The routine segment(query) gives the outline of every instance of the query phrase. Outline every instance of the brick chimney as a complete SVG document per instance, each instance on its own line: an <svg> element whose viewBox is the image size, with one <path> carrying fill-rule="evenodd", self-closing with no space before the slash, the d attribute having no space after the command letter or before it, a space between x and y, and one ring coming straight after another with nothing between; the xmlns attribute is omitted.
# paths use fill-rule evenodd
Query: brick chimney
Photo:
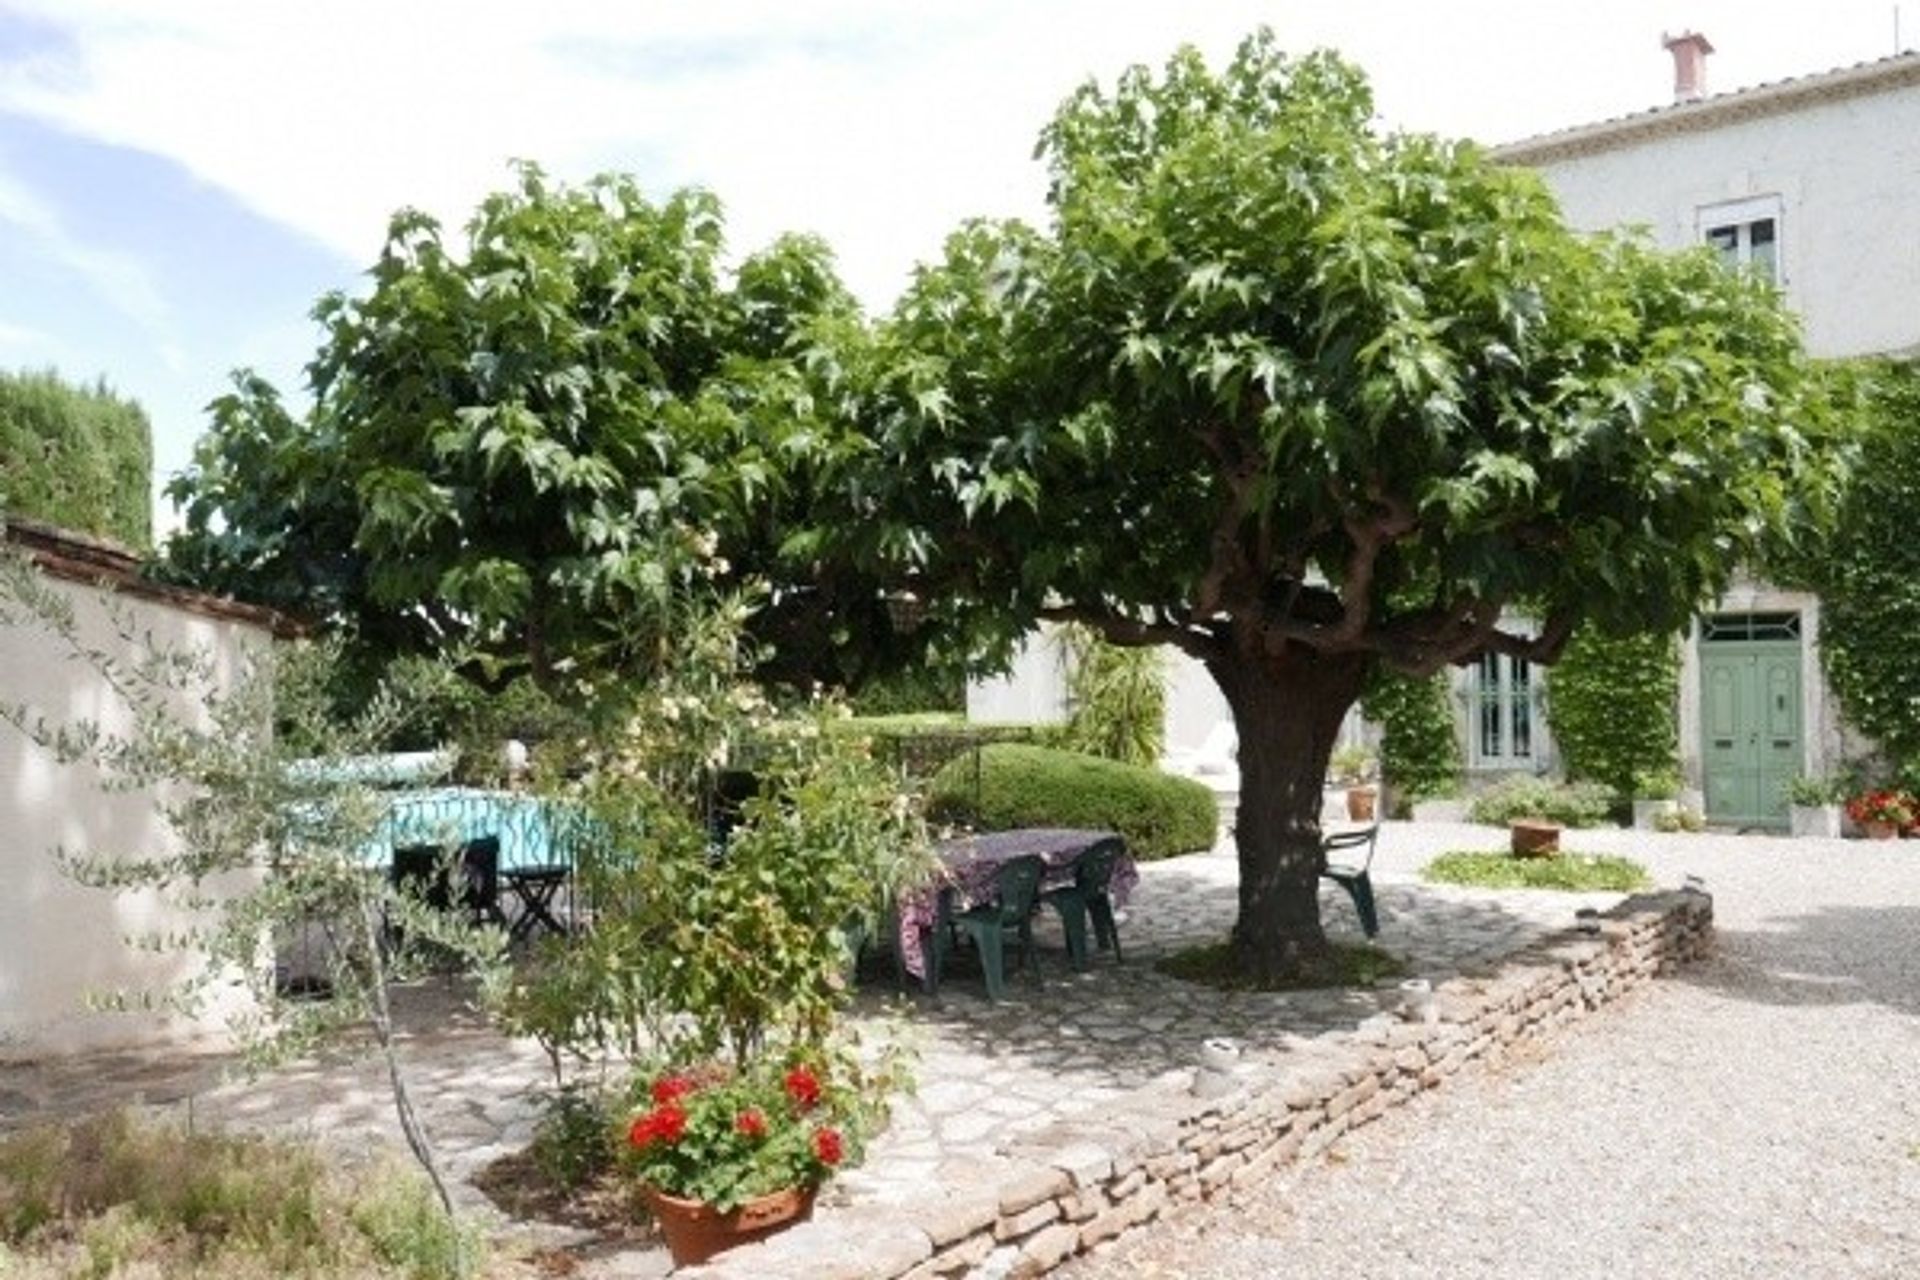
<svg viewBox="0 0 1920 1280"><path fill-rule="evenodd" d="M1707 95L1706 57L1715 50L1705 36L1697 32L1685 31L1678 35L1663 35L1663 46L1672 54L1675 75L1674 100L1676 104L1698 101Z"/></svg>

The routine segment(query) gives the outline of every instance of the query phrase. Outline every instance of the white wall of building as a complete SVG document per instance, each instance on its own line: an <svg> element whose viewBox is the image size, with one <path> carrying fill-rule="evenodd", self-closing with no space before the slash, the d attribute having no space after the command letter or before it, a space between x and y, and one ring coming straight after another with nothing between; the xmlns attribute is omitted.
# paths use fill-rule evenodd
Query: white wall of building
<svg viewBox="0 0 1920 1280"><path fill-rule="evenodd" d="M97 1013L86 1008L88 994L119 989L155 992L193 972L190 955L138 952L125 939L190 923L188 917L150 893L121 895L77 885L58 869L53 849L92 853L164 854L175 848L174 835L156 808L152 792L108 792L91 766L63 764L8 724L0 721L0 1058L37 1056L140 1043L210 1038L234 1006L232 1000L197 1023L158 1013ZM93 722L109 733L126 733L133 723L127 708L89 665L70 656L62 643L36 625L0 625L0 702L24 704L53 723ZM219 687L230 687L240 674L247 650L269 644L265 631L244 622L203 616L152 601L122 595L115 602L156 645L212 653ZM85 642L112 652L127 652L109 622L105 596L96 588L49 580L52 587L72 602ZM172 711L204 724L205 708L176 697Z"/></svg>
<svg viewBox="0 0 1920 1280"><path fill-rule="evenodd" d="M1834 101L1809 100L1788 111L1636 139L1629 145L1531 164L1548 181L1572 226L1588 230L1644 224L1666 248L1698 245L1715 207L1777 198L1783 286L1789 303L1803 317L1809 350L1819 356L1846 356L1906 350L1920 341L1920 198L1913 187L1920 172L1920 84L1895 84L1886 91Z"/></svg>

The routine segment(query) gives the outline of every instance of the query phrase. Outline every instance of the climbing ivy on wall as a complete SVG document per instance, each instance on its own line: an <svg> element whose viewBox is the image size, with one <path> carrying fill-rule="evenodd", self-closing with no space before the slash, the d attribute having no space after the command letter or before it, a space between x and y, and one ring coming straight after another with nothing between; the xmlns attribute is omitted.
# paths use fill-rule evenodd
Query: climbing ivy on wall
<svg viewBox="0 0 1920 1280"><path fill-rule="evenodd" d="M1810 576L1823 599L1821 654L1828 678L1848 721L1875 739L1896 764L1920 760L1920 662L1914 657L1920 634L1920 539L1915 538L1916 495L1920 495L1920 366L1913 362L1887 362L1869 369L1859 456L1841 501L1835 535L1811 561Z"/></svg>
<svg viewBox="0 0 1920 1280"><path fill-rule="evenodd" d="M1679 683L1679 649L1675 635L1663 633L1616 636L1604 634L1589 624L1575 632L1559 662L1547 670L1548 721L1570 779L1603 783L1620 799L1630 799L1636 791L1636 777L1672 774L1677 768L1677 706Z"/></svg>
<svg viewBox="0 0 1920 1280"><path fill-rule="evenodd" d="M102 383L89 388L71 385L51 373L0 373L0 509L145 549L151 538L151 433L147 416L137 403L117 396Z"/></svg>
<svg viewBox="0 0 1920 1280"><path fill-rule="evenodd" d="M1362 714L1383 728L1380 752L1382 774L1397 805L1452 792L1458 785L1462 764L1456 726L1449 704L1450 683L1444 671L1422 680L1381 669L1377 670L1362 698Z"/></svg>

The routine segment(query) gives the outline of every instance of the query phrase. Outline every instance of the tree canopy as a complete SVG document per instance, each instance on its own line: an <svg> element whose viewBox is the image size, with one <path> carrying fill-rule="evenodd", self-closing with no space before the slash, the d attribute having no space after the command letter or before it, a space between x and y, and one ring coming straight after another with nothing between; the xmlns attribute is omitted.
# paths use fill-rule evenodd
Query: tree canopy
<svg viewBox="0 0 1920 1280"><path fill-rule="evenodd" d="M151 428L146 414L136 402L118 396L102 382L90 387L75 386L51 372L0 373L0 511L37 518L72 530L112 538L142 549L151 541Z"/></svg>
<svg viewBox="0 0 1920 1280"><path fill-rule="evenodd" d="M1327 53L1290 61L1261 34L1218 77L1189 49L1158 78L1136 67L1110 93L1090 84L1069 98L1043 136L1055 225L970 223L915 281L889 327L898 356L892 400L876 438L898 466L872 538L1031 618L1062 614L1195 651L1367 653L1417 673L1493 648L1551 657L1581 615L1627 626L1676 628L1763 536L1787 536L1824 502L1825 489L1802 482L1820 441L1795 323L1767 288L1696 253L1662 254L1633 238L1575 236L1535 176L1494 164L1474 145L1371 130L1371 99L1361 73ZM1537 637L1503 633L1499 610L1522 601L1546 621Z"/></svg>
<svg viewBox="0 0 1920 1280"><path fill-rule="evenodd" d="M168 571L189 581L348 626L373 654L451 653L491 683L524 671L543 681L622 668L647 652L653 608L676 575L718 554L734 575L772 566L813 467L857 442L831 403L838 364L827 354L864 331L821 241L789 236L724 273L721 207L710 194L684 190L654 204L628 178L604 177L571 189L524 165L515 189L488 197L467 227L464 252L426 215L398 213L364 296L327 295L315 310L324 338L309 371L315 403L307 415L289 414L274 387L244 371L213 409L214 425L168 493L183 506L185 529L168 547ZM829 579L775 597L765 613L791 623L790 648L815 654L854 634L885 644L888 630L839 617ZM848 596L878 616L879 594L865 583Z"/></svg>
<svg viewBox="0 0 1920 1280"><path fill-rule="evenodd" d="M1242 749L1240 946L1252 965L1283 969L1324 948L1314 903L1320 782L1339 720L1377 663L1417 676L1494 651L1551 662L1582 618L1618 630L1675 630L1756 549L1816 523L1828 500L1818 378L1803 357L1796 325L1770 288L1697 252L1665 254L1630 236L1581 237L1567 229L1542 183L1465 143L1376 131L1363 75L1330 53L1290 60L1259 32L1217 73L1186 49L1157 76L1142 67L1072 94L1043 133L1052 226L970 222L916 278L881 334L886 374L869 423L882 466L867 465L859 554L897 561L937 593L956 592L1019 627L1048 618L1090 623L1120 642L1174 644L1206 662L1234 709ZM1502 625L1516 606L1541 624L1527 633Z"/></svg>

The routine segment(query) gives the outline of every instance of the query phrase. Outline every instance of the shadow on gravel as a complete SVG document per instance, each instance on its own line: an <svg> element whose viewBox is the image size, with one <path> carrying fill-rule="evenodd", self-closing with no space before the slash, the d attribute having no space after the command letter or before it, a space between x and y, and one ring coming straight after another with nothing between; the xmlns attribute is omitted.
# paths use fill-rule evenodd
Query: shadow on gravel
<svg viewBox="0 0 1920 1280"><path fill-rule="evenodd" d="M1238 908L1236 887L1211 876L1161 866L1141 882L1119 931L1126 962L1100 951L1086 974L1071 970L1054 911L1044 909L1035 927L1037 975L1008 973L1008 1000L988 1003L977 961L967 948L952 956L936 997L915 992L905 1011L907 1024L929 1031L947 1050L1099 1088L1134 1089L1171 1070L1193 1066L1200 1043L1211 1036L1232 1036L1252 1052L1283 1053L1299 1047L1297 1039L1345 1029L1398 1003L1397 981L1380 988L1281 993L1223 992L1166 977L1154 965L1165 954L1227 937ZM1424 973L1438 966L1471 970L1532 924L1490 901L1445 898L1416 885L1392 884L1378 887L1383 930L1375 942ZM878 1014L896 994L891 955L869 956L861 971L860 1012ZM1359 923L1345 894L1329 884L1322 892L1322 915L1331 936L1360 941Z"/></svg>
<svg viewBox="0 0 1920 1280"><path fill-rule="evenodd" d="M1920 1019L1920 906L1827 906L1796 916L1778 918L1765 929L1717 929L1717 955L1711 962L1679 972L1677 979L1740 1000L1782 1006L1874 1003Z"/></svg>

